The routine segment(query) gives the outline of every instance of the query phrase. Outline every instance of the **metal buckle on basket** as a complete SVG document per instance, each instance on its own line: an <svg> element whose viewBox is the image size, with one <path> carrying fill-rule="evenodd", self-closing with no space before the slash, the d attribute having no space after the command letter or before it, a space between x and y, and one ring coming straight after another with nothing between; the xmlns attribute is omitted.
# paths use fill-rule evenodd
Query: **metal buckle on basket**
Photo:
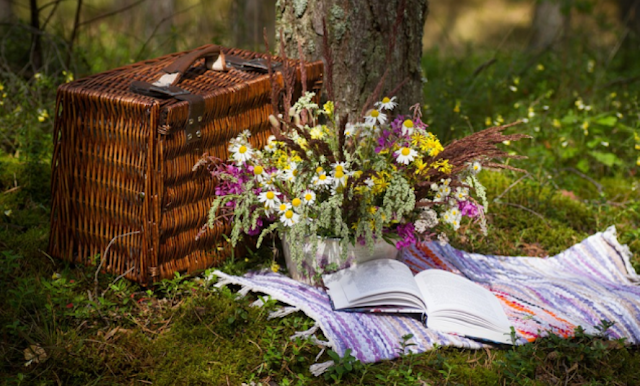
<svg viewBox="0 0 640 386"><path fill-rule="evenodd" d="M193 94L185 94L181 95L175 96L176 99L186 101L189 103L189 113L185 129L186 143L189 144L198 141L202 138L202 132L201 128L205 110L205 101L202 96Z"/></svg>

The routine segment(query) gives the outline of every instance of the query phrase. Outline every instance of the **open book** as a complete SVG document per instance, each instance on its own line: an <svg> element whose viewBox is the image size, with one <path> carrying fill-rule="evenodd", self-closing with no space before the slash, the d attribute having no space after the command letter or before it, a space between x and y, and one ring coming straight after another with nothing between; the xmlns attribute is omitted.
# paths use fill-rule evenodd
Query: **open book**
<svg viewBox="0 0 640 386"><path fill-rule="evenodd" d="M447 271L433 269L422 271L414 277L408 266L401 262L389 259L380 259L366 262L341 271L322 276L335 310L374 312L389 312L420 313L427 316L427 327L436 330L499 343L511 344L511 326L497 298L490 291L467 279Z"/></svg>

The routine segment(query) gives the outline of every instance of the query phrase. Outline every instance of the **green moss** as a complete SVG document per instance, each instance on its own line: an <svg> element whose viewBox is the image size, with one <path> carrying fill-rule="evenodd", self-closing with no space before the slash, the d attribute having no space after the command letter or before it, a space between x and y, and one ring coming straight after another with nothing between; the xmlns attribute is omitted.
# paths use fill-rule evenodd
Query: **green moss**
<svg viewBox="0 0 640 386"><path fill-rule="evenodd" d="M338 44L340 42L347 29L348 25L348 18L346 18L344 9L337 4L334 4L331 8L330 13L329 20L333 30L333 37Z"/></svg>
<svg viewBox="0 0 640 386"><path fill-rule="evenodd" d="M305 13L307 6L308 0L293 0L293 4L295 16L298 18L303 17L301 16Z"/></svg>

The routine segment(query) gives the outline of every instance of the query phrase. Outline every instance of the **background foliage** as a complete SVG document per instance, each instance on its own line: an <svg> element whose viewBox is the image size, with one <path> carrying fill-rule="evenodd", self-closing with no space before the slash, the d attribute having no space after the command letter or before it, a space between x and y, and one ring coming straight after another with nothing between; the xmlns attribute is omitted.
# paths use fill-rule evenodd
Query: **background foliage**
<svg viewBox="0 0 640 386"><path fill-rule="evenodd" d="M638 348L605 339L606 325L601 336L589 337L578 331L574 340L552 337L518 348L480 352L441 348L420 356L404 352L401 360L366 366L345 355L325 378L314 378L307 369L321 349L308 339L288 340L292 333L310 328L313 322L299 313L281 319L267 320L267 313L278 305L266 298L267 308L249 307L256 296L238 299L231 289L213 290L205 281L177 276L150 289L108 275L98 275L98 285L94 284L95 267L74 267L47 256L51 148L56 86L69 80L135 61L212 42L256 48L254 23L258 18L252 1L208 0L174 0L169 20L160 14L150 26L144 22L149 1L12 1L12 15L0 14L0 281L4 295L0 299L0 384L235 384L273 381L279 384L324 384L329 381L350 384L495 384L640 384ZM571 25L562 38L544 50L530 50L532 2L513 0L463 0L433 3L426 28L423 62L425 118L444 143L494 124L522 120L512 131L530 134L533 140L504 145L507 150L530 157L513 165L527 169L526 175L487 171L482 175L491 200L488 237L462 232L450 236L455 246L484 253L539 256L553 255L593 233L615 224L621 241L631 247L635 269L640 268L640 189L637 177L640 166L640 76L638 38L633 26L618 18L618 1L561 1L563 13L571 16ZM266 248L228 262L221 269L236 274L278 260ZM39 9L36 27L29 11L34 3ZM401 347L410 348L410 336ZM319 361L330 359L326 352Z"/></svg>

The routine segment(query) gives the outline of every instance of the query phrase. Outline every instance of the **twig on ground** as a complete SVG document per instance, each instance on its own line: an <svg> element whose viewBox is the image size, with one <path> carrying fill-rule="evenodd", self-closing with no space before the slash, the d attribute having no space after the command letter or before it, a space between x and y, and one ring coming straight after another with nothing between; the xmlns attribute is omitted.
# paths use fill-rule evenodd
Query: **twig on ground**
<svg viewBox="0 0 640 386"><path fill-rule="evenodd" d="M527 211L528 212L535 215L540 218L544 222L547 227L551 227L550 226L546 218L541 214L521 205L513 203L503 202L495 202L498 204L507 205L505 206L510 206Z"/></svg>
<svg viewBox="0 0 640 386"><path fill-rule="evenodd" d="M99 285L98 277L103 265L106 258L108 252L112 244L119 238L141 233L141 231L135 231L116 236L110 241L101 257L101 260L95 272L94 279L94 295L98 298L98 283Z"/></svg>
<svg viewBox="0 0 640 386"><path fill-rule="evenodd" d="M599 194L603 194L603 186L599 183L587 175L572 167L566 167L568 168L563 168L559 170L565 170L570 171L592 183L596 188Z"/></svg>
<svg viewBox="0 0 640 386"><path fill-rule="evenodd" d="M524 179L531 176L529 175L531 174L527 173L511 184L498 196L493 200L493 202L497 202L509 191Z"/></svg>

